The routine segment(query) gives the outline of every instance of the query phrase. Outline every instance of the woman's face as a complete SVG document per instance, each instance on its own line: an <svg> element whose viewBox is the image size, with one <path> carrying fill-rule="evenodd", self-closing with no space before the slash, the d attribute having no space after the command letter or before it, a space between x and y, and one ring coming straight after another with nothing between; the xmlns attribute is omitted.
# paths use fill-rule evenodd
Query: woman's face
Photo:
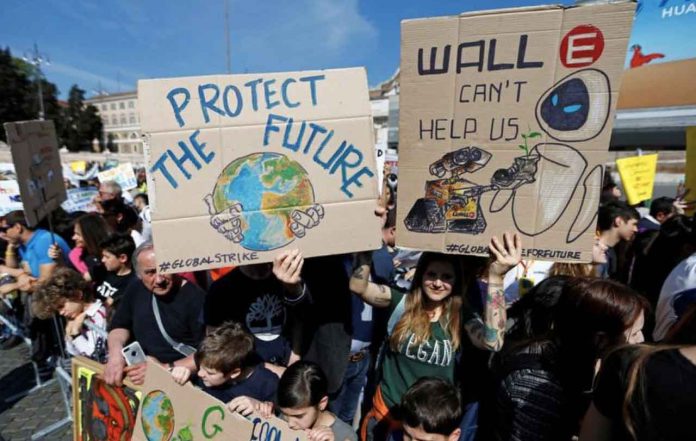
<svg viewBox="0 0 696 441"><path fill-rule="evenodd" d="M644 313L642 311L631 327L627 328L624 334L627 344L638 344L644 342L644 337L642 331L645 322L644 317Z"/></svg>
<svg viewBox="0 0 696 441"><path fill-rule="evenodd" d="M452 293L453 286L455 282L455 275L453 266L449 262L435 261L428 265L424 273L422 284L422 289L425 295L430 301L437 302L444 300Z"/></svg>
<svg viewBox="0 0 696 441"><path fill-rule="evenodd" d="M82 231L80 226L77 222L74 226L74 234L72 238L75 243L75 246L84 248L85 247L85 243L82 235Z"/></svg>

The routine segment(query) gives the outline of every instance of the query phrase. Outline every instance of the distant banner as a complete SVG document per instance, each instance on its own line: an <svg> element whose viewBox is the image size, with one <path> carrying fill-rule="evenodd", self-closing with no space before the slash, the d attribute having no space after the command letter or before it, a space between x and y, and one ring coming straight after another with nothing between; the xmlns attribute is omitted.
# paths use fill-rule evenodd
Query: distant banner
<svg viewBox="0 0 696 441"><path fill-rule="evenodd" d="M99 168L98 164L93 164L91 168L83 173L75 173L71 167L63 163L63 176L70 181L73 185L78 186L80 181L83 180L85 181L97 178L99 172Z"/></svg>
<svg viewBox="0 0 696 441"><path fill-rule="evenodd" d="M137 180L134 173L132 163L125 163L119 165L116 167L109 169L98 174L98 178L101 183L108 181L115 181L120 185L122 190L129 190L137 187Z"/></svg>
<svg viewBox="0 0 696 441"><path fill-rule="evenodd" d="M693 43L693 30L696 26L696 0L638 0L634 21L624 65L626 69L623 78L617 108L624 109L688 106L696 104L696 87L693 80L696 69L696 47Z"/></svg>
<svg viewBox="0 0 696 441"><path fill-rule="evenodd" d="M84 174L86 170L86 165L87 167L86 161L82 160L78 160L80 161L72 161L70 164L70 168L71 168L73 172L80 174Z"/></svg>
<svg viewBox="0 0 696 441"><path fill-rule="evenodd" d="M625 68L635 68L647 65L683 60L696 57L696 46L691 43L693 35L693 29L696 24L696 0L638 0L633 27L629 42L629 49L625 64Z"/></svg>
<svg viewBox="0 0 696 441"><path fill-rule="evenodd" d="M3 216L12 211L17 210L22 210L23 206L21 200L18 184L16 180L5 180L0 182L0 216Z"/></svg>
<svg viewBox="0 0 696 441"><path fill-rule="evenodd" d="M80 211L91 212L96 211L93 201L95 197L98 193L98 189L95 187L85 187L83 188L76 188L67 190L67 200L61 205L64 210L71 213Z"/></svg>
<svg viewBox="0 0 696 441"><path fill-rule="evenodd" d="M631 206L652 198L655 178L658 154L640 156L617 159L617 168L622 181L627 200Z"/></svg>

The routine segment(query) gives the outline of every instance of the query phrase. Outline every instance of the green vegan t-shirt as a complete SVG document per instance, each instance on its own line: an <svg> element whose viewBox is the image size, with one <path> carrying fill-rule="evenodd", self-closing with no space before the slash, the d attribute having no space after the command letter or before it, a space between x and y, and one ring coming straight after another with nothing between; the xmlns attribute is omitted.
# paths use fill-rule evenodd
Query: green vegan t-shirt
<svg viewBox="0 0 696 441"><path fill-rule="evenodd" d="M380 386L385 404L390 408L398 404L406 390L420 378L426 376L443 378L451 382L454 382L454 362L455 356L451 339L447 330L443 329L439 322L431 322L431 339L416 345L415 338L411 333L400 343L398 353L389 347L385 352L382 368L382 380ZM390 316L405 294L392 289L392 296L389 308Z"/></svg>

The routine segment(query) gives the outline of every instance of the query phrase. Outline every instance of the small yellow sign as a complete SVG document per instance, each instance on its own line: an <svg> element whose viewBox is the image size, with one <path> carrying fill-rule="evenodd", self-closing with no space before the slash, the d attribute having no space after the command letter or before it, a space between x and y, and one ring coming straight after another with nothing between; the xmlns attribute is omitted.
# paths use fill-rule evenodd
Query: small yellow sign
<svg viewBox="0 0 696 441"><path fill-rule="evenodd" d="M629 205L634 205L652 198L655 178L658 154L647 155L617 159L617 166L622 182L627 199Z"/></svg>
<svg viewBox="0 0 696 441"><path fill-rule="evenodd" d="M79 161L73 161L69 164L73 172L76 173L80 174L84 174L86 170L86 161L82 160L77 160Z"/></svg>
<svg viewBox="0 0 696 441"><path fill-rule="evenodd" d="M685 197L685 201L693 201L696 197L696 127L688 127L686 131L686 162L685 185L689 191ZM686 211L688 216L696 213L696 205L692 204Z"/></svg>

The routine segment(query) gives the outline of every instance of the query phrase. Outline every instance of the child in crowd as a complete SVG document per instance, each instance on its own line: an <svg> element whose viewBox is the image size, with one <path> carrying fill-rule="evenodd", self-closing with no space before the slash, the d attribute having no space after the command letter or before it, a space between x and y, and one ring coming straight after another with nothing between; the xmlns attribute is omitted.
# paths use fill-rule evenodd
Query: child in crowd
<svg viewBox="0 0 696 441"><path fill-rule="evenodd" d="M97 295L114 311L118 303L130 283L137 278L132 268L131 257L135 249L135 244L132 238L128 235L120 233L115 233L110 235L100 243L101 253L101 261L104 265L107 271L106 275L102 283L96 287Z"/></svg>
<svg viewBox="0 0 696 441"><path fill-rule="evenodd" d="M456 387L444 379L432 377L423 377L411 386L402 397L399 409L400 419L403 424L402 430L393 432L390 436L390 441L456 441L460 439L461 432L460 425L462 417L462 410L458 391Z"/></svg>
<svg viewBox="0 0 696 441"><path fill-rule="evenodd" d="M58 313L67 319L65 331L66 352L72 355L84 356L103 363L106 358L106 309L100 300L95 298L88 284L78 272L65 267L61 267L56 269L50 277L38 287L33 296L33 310L36 316L42 319L47 319Z"/></svg>
<svg viewBox="0 0 696 441"><path fill-rule="evenodd" d="M357 435L351 427L326 410L328 403L327 380L325 375L316 364L304 361L298 361L287 368L278 382L277 404L282 417L292 430L305 430L310 441L357 441ZM244 415L248 415L255 411L265 417L269 417L273 407L272 403L262 402L244 397L239 397L228 404L228 408Z"/></svg>
<svg viewBox="0 0 696 441"><path fill-rule="evenodd" d="M239 324L235 322L226 322L205 337L194 357L198 368L197 376L192 382L210 395L226 403L240 396L247 396L260 401L274 401L279 378L260 363L255 363L254 342L253 337ZM183 384L190 379L191 372L187 367L177 366L171 372L176 383Z"/></svg>

